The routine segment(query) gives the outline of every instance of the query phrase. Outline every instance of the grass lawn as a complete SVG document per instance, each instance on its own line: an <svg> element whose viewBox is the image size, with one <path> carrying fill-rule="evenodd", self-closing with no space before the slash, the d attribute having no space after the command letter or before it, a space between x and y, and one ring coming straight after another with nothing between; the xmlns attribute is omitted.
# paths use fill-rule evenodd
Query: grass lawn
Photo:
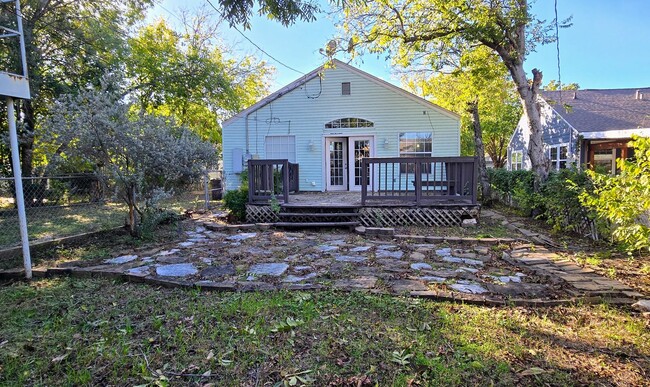
<svg viewBox="0 0 650 387"><path fill-rule="evenodd" d="M214 293L193 290L155 288L148 285L108 281L59 278L0 286L0 384L5 385L236 385L312 384L317 385L563 385L647 385L650 366L650 336L647 319L607 305L564 307L544 309L479 307L359 293L322 292Z"/></svg>
<svg viewBox="0 0 650 387"><path fill-rule="evenodd" d="M124 222L126 211L124 205L112 204L102 204L98 203L68 206L36 207L27 209L26 213L28 221L28 230L30 241L36 241L53 239L65 236L108 229L121 226ZM16 210L11 210L0 218L0 247L8 247L20 244L20 233Z"/></svg>
<svg viewBox="0 0 650 387"><path fill-rule="evenodd" d="M41 241L79 234L110 229L124 225L128 214L126 205L118 203L89 203L84 204L65 206L49 206L27 208L26 213L28 221L28 230L30 241ZM9 209L0 214L0 249L20 245L20 234L16 210ZM180 213L188 209L198 209L204 207L203 194L199 192L187 192L162 201L160 205L169 210ZM212 205L219 202L211 202Z"/></svg>

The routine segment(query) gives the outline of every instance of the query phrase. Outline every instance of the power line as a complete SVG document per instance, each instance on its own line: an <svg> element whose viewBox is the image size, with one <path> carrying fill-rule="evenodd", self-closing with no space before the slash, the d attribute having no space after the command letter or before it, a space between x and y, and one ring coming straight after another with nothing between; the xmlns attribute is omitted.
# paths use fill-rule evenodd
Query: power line
<svg viewBox="0 0 650 387"><path fill-rule="evenodd" d="M559 95L560 105L562 105L562 91L561 74L560 51L559 28L558 23L559 23L558 19L557 0L554 0L555 23L556 41L557 63L558 77L559 91Z"/></svg>
<svg viewBox="0 0 650 387"><path fill-rule="evenodd" d="M260 51L266 55L274 61L288 69L289 69L300 74L307 74L290 66L284 63L273 56L263 49L249 38L241 31L234 25L231 25L231 28L235 29L238 33L254 46ZM225 17L219 9L213 5L213 4L210 0L206 0L209 5L223 18L225 19Z"/></svg>

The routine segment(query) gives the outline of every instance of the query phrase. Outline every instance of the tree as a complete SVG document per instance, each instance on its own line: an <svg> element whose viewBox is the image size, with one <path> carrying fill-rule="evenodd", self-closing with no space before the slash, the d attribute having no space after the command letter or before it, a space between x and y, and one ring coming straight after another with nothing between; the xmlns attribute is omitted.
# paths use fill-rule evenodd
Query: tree
<svg viewBox="0 0 650 387"><path fill-rule="evenodd" d="M47 108L61 93L72 92L90 83L97 85L98 80L104 72L119 66L126 48L124 36L129 28L144 17L144 11L152 4L152 0L128 0L120 2L101 0L64 0L56 1L22 0L23 27L32 100L19 101L20 120L18 124L20 145L21 167L24 175L31 175L34 168L35 148L40 122L48 113ZM0 51L0 62L5 68L18 69L17 44L2 42L3 47ZM3 24L15 22L15 10L7 3L2 3L0 7Z"/></svg>
<svg viewBox="0 0 650 387"><path fill-rule="evenodd" d="M555 91L560 90L560 84L558 81L554 80L550 80L548 84L542 88L545 90L550 91ZM580 87L578 83L571 83L567 84L562 84L561 90L579 90Z"/></svg>
<svg viewBox="0 0 650 387"><path fill-rule="evenodd" d="M468 104L477 102L481 130L486 152L492 160L496 169L505 166L509 139L521 115L521 107L517 99L515 88L507 70L495 53L483 46L464 52L454 63L448 63L444 72L421 68L407 70L403 79L404 84L410 89L441 106L453 111L461 116L461 153L465 155L482 154L475 150L475 134L471 110L468 112Z"/></svg>
<svg viewBox="0 0 650 387"><path fill-rule="evenodd" d="M93 88L63 96L55 102L50 116L44 126L46 140L59 148L51 163L84 163L92 166L97 175L116 184L118 197L128 206L130 230L133 236L138 234L140 224L161 198L171 194L174 190L186 186L202 176L201 169L216 163L216 150L212 144L201 141L199 137L187 129L173 125L173 120L145 114L132 114L130 105L123 101L123 92L114 83L114 79L105 78L99 90Z"/></svg>
<svg viewBox="0 0 650 387"><path fill-rule="evenodd" d="M221 129L218 122L252 104L268 91L267 78L270 70L264 62L258 62L249 57L238 60L226 58L226 49L214 43L218 35L219 23L213 21L207 13L200 13L190 21L187 16L183 15L185 30L179 33L171 29L165 21L160 20L139 30L134 38L129 39L130 54L124 59L130 95L137 103L138 108L146 113L173 117L177 123L191 129L202 138L217 143L221 143Z"/></svg>
<svg viewBox="0 0 650 387"><path fill-rule="evenodd" d="M349 51L367 51L380 54L387 51L394 55L394 61L405 67L415 63L426 64L435 70L442 70L449 60L460 55L466 50L479 46L488 47L498 55L513 79L526 118L531 130L528 153L536 176L535 185L537 191L548 177L549 163L542 139L542 128L538 100L542 77L541 71L532 69L533 78L529 80L523 66L526 55L536 44L554 41L554 36L550 34L552 25L534 18L527 0L416 0L405 2L394 0L381 0L372 2L350 2L344 10L345 16L342 26L349 44ZM568 26L568 19L562 26Z"/></svg>
<svg viewBox="0 0 650 387"><path fill-rule="evenodd" d="M294 24L298 20L309 22L314 21L320 9L316 1L290 0L257 0L257 12L261 15L266 15L271 19L278 20L282 25L287 26ZM251 0L244 1L238 0L217 0L223 16L231 25L240 24L246 29L250 29L250 20L252 16L255 5L255 1ZM212 1L208 0L209 4L216 8Z"/></svg>

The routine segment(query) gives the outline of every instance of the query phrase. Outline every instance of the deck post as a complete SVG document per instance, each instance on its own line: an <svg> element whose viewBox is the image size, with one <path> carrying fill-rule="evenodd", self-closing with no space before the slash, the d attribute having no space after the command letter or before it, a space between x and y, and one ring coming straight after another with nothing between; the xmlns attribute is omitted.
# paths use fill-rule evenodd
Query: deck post
<svg viewBox="0 0 650 387"><path fill-rule="evenodd" d="M248 178L248 201L249 203L253 203L253 199L255 183L254 181L256 174L253 168L253 164L251 159L250 158L247 162L248 168L247 170L249 175Z"/></svg>
<svg viewBox="0 0 650 387"><path fill-rule="evenodd" d="M480 156L474 156L473 170L472 197L472 204L477 204L478 179L478 157Z"/></svg>
<svg viewBox="0 0 650 387"><path fill-rule="evenodd" d="M282 176L283 180L283 185L282 189L283 193L283 197L284 203L288 203L289 201L289 189L290 191L289 182L289 162L286 158L283 162L283 172Z"/></svg>
<svg viewBox="0 0 650 387"><path fill-rule="evenodd" d="M419 159L415 161L414 166L415 180L415 187L416 201L417 205L420 205L422 200L422 180L421 171L422 161L423 160Z"/></svg>
<svg viewBox="0 0 650 387"><path fill-rule="evenodd" d="M368 165L368 162L366 158L362 158L361 163L362 161L362 178L361 197L361 201L362 205L365 205L368 187L365 183L368 181L368 173L367 169Z"/></svg>

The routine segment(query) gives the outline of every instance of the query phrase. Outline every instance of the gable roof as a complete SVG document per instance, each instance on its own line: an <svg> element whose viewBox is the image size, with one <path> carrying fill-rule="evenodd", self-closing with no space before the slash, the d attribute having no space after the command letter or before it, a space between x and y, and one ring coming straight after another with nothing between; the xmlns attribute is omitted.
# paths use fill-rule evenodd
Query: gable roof
<svg viewBox="0 0 650 387"><path fill-rule="evenodd" d="M451 111L441 107L431 102L366 72L356 68L337 59L332 59L335 67L345 69L368 80L385 88L389 89L418 103L426 107L437 111L445 115L454 119L460 119L459 115ZM261 108L317 77L322 71L326 70L324 65L322 65L264 98L233 116L222 123L222 126L226 126L234 120L238 118L243 117Z"/></svg>
<svg viewBox="0 0 650 387"><path fill-rule="evenodd" d="M650 87L644 88L616 89L589 89L573 91L542 91L543 97L563 119L579 132L607 132L646 128L650 128ZM637 90L643 95L643 99L637 99ZM569 105L568 109L563 105Z"/></svg>

